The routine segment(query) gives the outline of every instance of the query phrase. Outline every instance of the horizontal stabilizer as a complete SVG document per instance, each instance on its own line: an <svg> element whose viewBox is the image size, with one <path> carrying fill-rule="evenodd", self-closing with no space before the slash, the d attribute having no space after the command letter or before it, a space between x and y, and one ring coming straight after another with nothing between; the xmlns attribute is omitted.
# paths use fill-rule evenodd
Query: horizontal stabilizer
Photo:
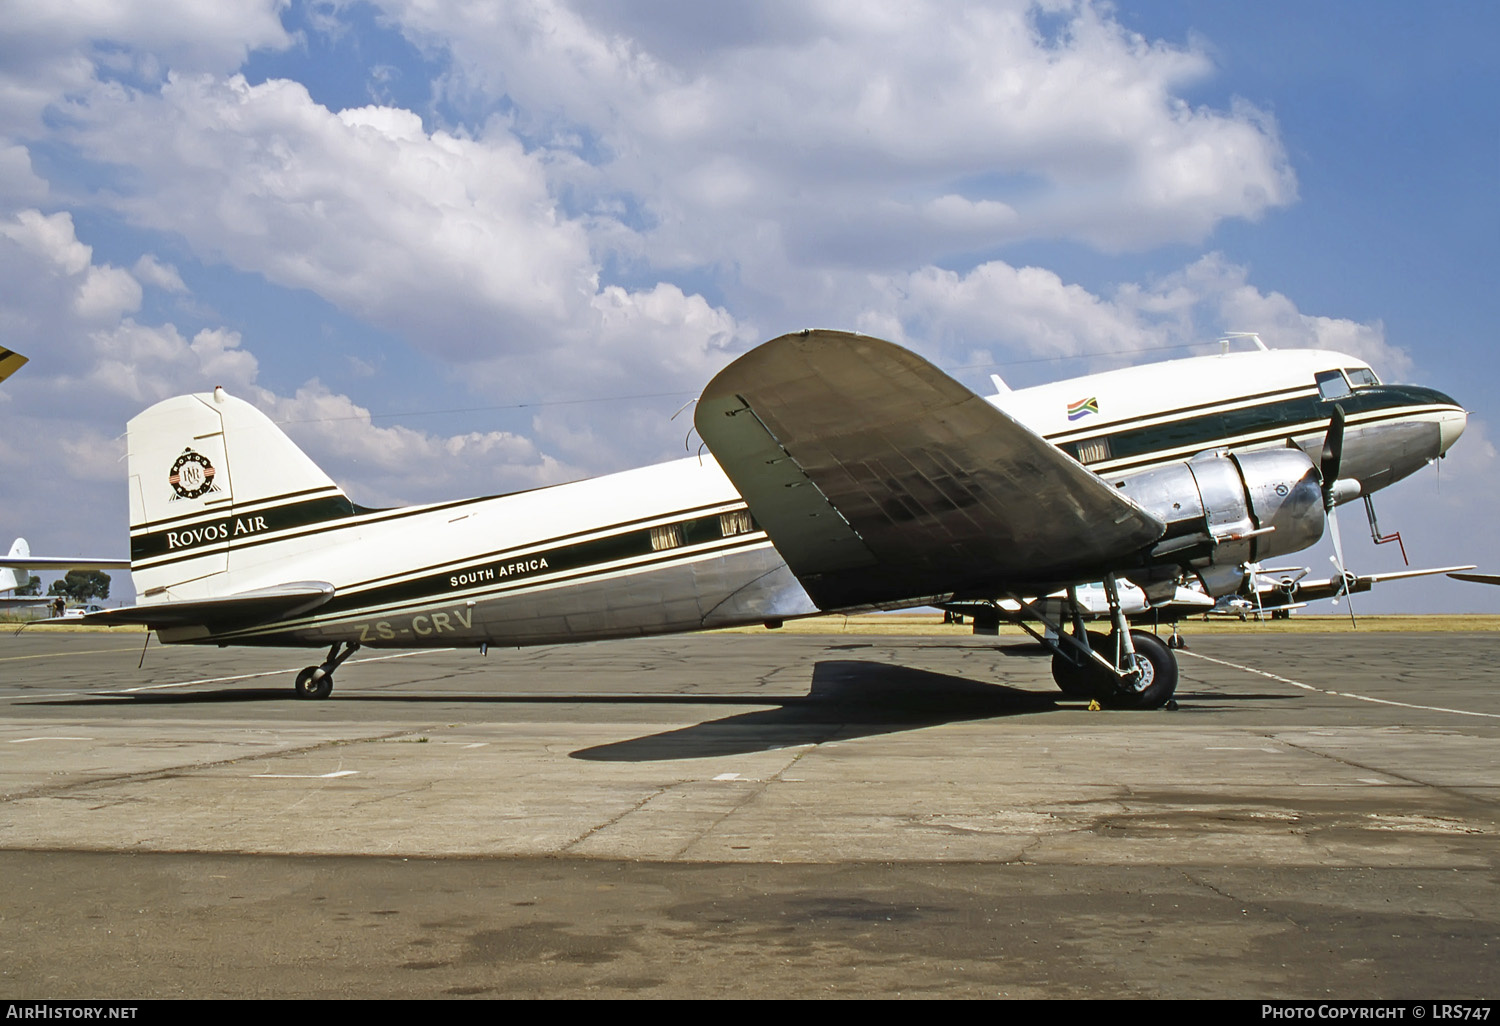
<svg viewBox="0 0 1500 1026"><path fill-rule="evenodd" d="M334 596L334 585L324 582L296 582L217 598L165 602L112 609L89 614L82 618L82 623L108 626L143 625L153 629L193 626L211 626L221 628L248 626L300 614L321 606Z"/></svg>
<svg viewBox="0 0 1500 1026"><path fill-rule="evenodd" d="M54 571L81 570L130 570L130 559L99 557L56 557L28 555L20 558L0 557L0 567L20 569Z"/></svg>
<svg viewBox="0 0 1500 1026"><path fill-rule="evenodd" d="M1163 534L1165 525L1053 445L921 358L887 341L849 333L817 330L774 338L739 358L709 383L695 411L697 430L805 588L822 609L889 604L929 596L1034 592L1037 585L1096 580Z"/></svg>

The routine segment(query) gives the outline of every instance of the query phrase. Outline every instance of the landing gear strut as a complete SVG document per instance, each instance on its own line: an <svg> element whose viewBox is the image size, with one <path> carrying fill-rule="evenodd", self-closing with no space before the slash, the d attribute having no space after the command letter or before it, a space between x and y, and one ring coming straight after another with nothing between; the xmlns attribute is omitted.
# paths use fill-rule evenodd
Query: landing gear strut
<svg viewBox="0 0 1500 1026"><path fill-rule="evenodd" d="M360 648L358 641L332 644L325 662L319 665L307 667L298 674L294 686L295 693L298 698L311 699L325 699L330 695L333 687L333 672L351 655ZM339 652L341 644L347 646L343 652Z"/></svg>
<svg viewBox="0 0 1500 1026"><path fill-rule="evenodd" d="M1023 621L1021 626L1053 651L1052 672L1059 689L1068 697L1096 699L1102 705L1116 708L1155 709L1170 703L1179 678L1176 657L1166 644L1147 631L1131 630L1120 605L1114 577L1106 575L1104 582L1113 628L1109 634L1086 631L1074 590L1069 588L1069 604L1073 611L1073 633L1067 635L1060 624L1050 623L1040 610L1023 601L1023 608L1047 627L1046 635L1036 633Z"/></svg>

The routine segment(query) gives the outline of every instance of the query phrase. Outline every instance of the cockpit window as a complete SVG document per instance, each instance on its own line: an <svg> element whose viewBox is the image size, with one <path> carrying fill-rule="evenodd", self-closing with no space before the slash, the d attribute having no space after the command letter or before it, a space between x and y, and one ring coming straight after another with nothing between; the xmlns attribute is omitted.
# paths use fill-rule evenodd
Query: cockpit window
<svg viewBox="0 0 1500 1026"><path fill-rule="evenodd" d="M1380 385L1380 381L1373 371L1368 367L1345 368L1345 374L1352 387L1357 388Z"/></svg>
<svg viewBox="0 0 1500 1026"><path fill-rule="evenodd" d="M1319 390L1321 398L1325 400L1337 398L1350 394L1351 389L1341 370L1331 370L1317 373L1315 377Z"/></svg>

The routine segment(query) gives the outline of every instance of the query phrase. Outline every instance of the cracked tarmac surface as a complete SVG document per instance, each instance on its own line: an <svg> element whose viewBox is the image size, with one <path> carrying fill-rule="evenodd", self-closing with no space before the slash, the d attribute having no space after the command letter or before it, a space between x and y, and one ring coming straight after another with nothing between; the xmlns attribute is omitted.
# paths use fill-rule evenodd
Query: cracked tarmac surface
<svg viewBox="0 0 1500 1026"><path fill-rule="evenodd" d="M1035 647L992 639L715 634L503 652L362 653L343 667L330 701L294 701L289 685L307 652L150 648L138 670L139 638L25 635L0 640L0 926L0 977L8 997L818 996L1487 997L1496 992L1500 909L1495 853L1500 833L1500 702L1492 683L1499 640L1488 634L1261 635L1190 637L1175 712L1091 712L1061 697Z"/></svg>

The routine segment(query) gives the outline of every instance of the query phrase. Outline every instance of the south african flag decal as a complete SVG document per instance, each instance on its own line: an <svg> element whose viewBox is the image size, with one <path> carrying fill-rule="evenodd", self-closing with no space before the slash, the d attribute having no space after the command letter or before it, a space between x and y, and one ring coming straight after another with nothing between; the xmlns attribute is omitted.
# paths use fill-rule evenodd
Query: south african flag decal
<svg viewBox="0 0 1500 1026"><path fill-rule="evenodd" d="M1076 421L1089 414L1097 414L1099 410L1097 397L1090 397L1069 404L1067 408L1067 417L1069 421Z"/></svg>

